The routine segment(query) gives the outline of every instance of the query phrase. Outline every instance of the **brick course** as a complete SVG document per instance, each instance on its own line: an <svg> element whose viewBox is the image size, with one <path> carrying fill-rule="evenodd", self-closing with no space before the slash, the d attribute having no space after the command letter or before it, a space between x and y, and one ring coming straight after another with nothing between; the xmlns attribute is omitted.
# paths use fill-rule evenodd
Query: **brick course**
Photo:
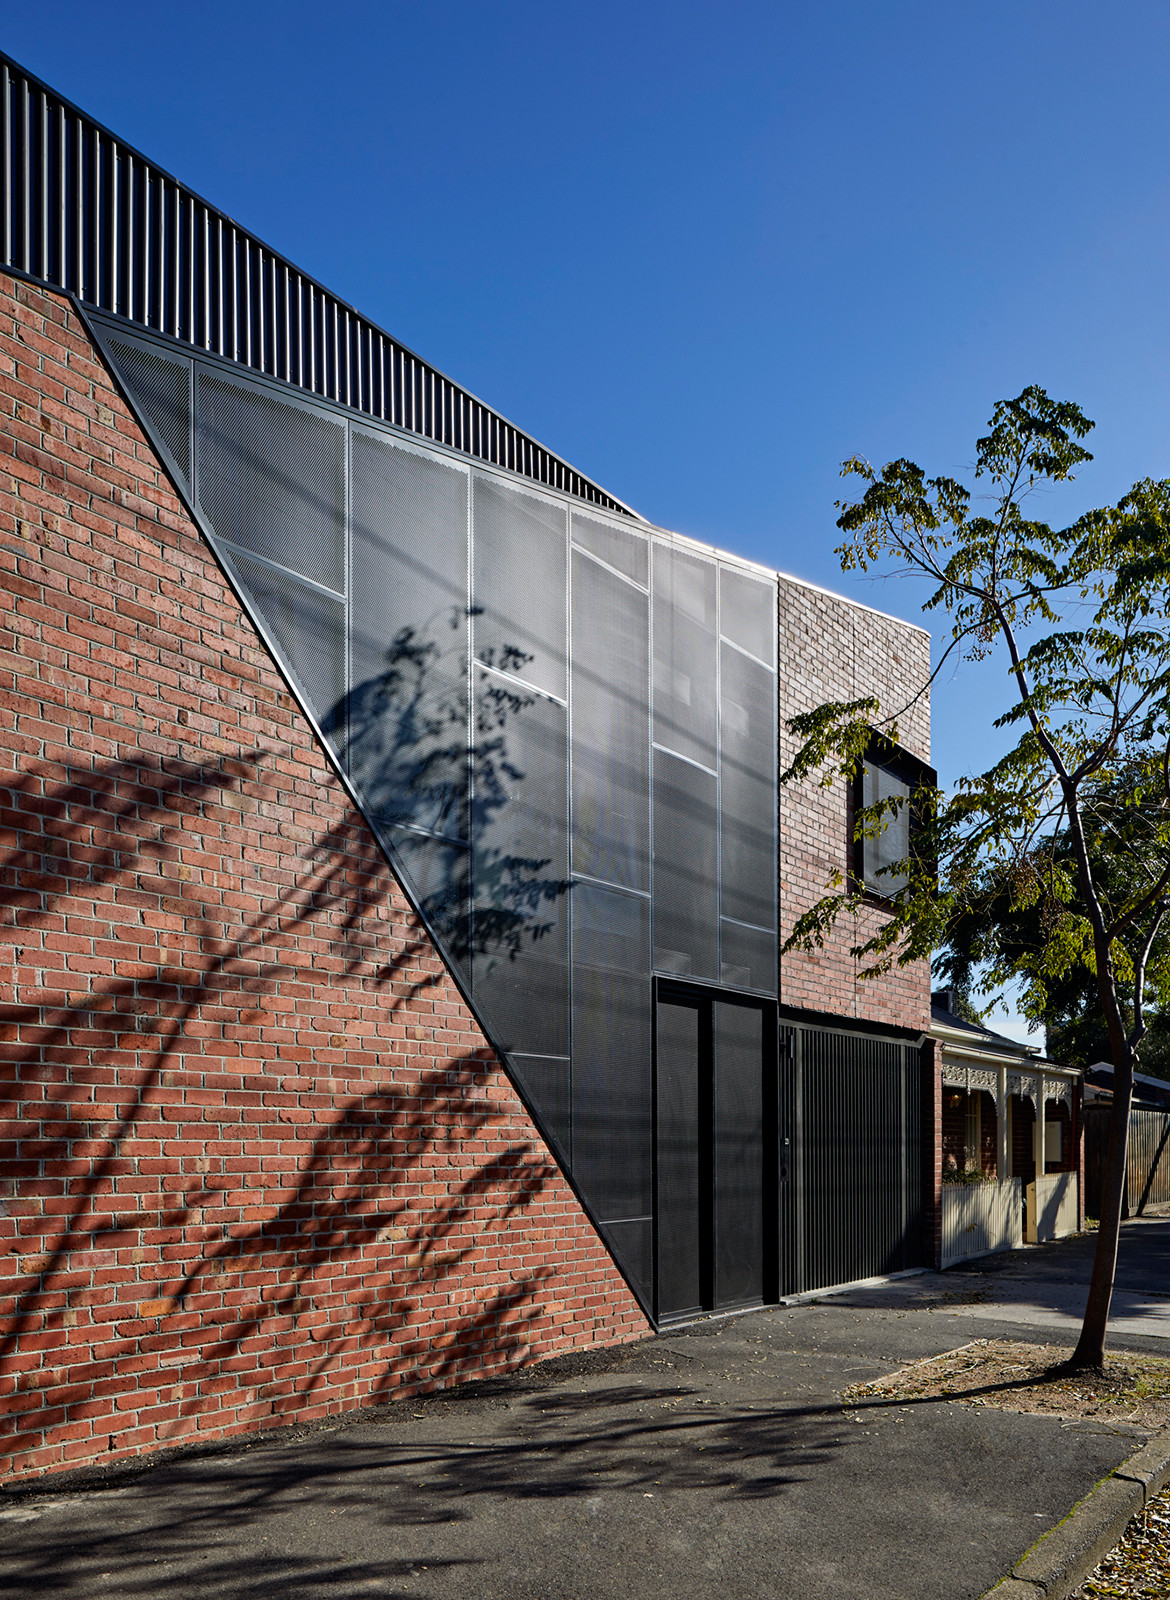
<svg viewBox="0 0 1170 1600"><path fill-rule="evenodd" d="M829 701L850 701L871 695L878 697L882 716L897 713L899 744L919 759L930 762L929 696L910 703L929 678L929 636L920 630L794 579L781 578L779 589L779 637L780 757L782 770L790 764L800 743L786 728L787 719ZM794 951L781 958L781 1000L787 1005L868 1021L925 1030L929 1026L930 984L928 962L916 962L877 979L860 980L860 963L849 951L876 930L887 913L877 903L865 905L857 921L843 916L823 948L812 952ZM780 908L782 937L787 938L799 916L825 894L835 873L848 875L852 857L851 817L846 783L838 780L825 789L817 776L782 786L780 796Z"/></svg>
<svg viewBox="0 0 1170 1600"><path fill-rule="evenodd" d="M6 1203L0 1225L0 1395L6 1420L0 1467L20 1476L313 1417L484 1374L574 1347L640 1338L649 1326L502 1071L248 620L64 298L0 276L0 857Z"/></svg>

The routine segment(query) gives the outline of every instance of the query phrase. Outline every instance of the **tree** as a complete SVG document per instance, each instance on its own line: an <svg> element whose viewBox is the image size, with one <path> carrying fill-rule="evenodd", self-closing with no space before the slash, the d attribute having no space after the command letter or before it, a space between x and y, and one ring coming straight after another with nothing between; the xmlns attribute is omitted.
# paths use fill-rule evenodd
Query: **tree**
<svg viewBox="0 0 1170 1600"><path fill-rule="evenodd" d="M926 608L948 616L951 636L931 680L951 658L1006 667L1004 705L995 725L1016 737L1011 749L987 771L961 780L953 793L919 790L912 801L888 797L856 811L856 839L875 838L904 804L913 805L911 858L890 866L889 915L877 931L854 947L868 977L947 948L957 921L989 884L1004 897L1010 915L1033 914L1044 937L990 946L984 976L992 987L1008 974L1021 978L1034 1013L1070 978L1087 974L1094 985L1114 1069L1114 1093L1099 1232L1084 1322L1072 1364L1082 1368L1102 1365L1119 1238L1133 1074L1147 1031L1150 1002L1165 1008L1170 993L1170 764L1170 482L1141 481L1115 506L1093 510L1062 530L1024 515L1028 497L1073 475L1091 456L1080 442L1094 426L1078 407L1031 387L996 406L986 436L978 440L974 477L986 514L974 514L972 491L951 477L928 478L911 460L891 461L878 475L859 457L842 467L867 485L859 501L838 504L842 568L880 569L890 561L933 584ZM819 772L823 783L855 776L876 735L897 741L897 715L880 718L876 699L826 703L789 724L802 743L785 781ZM863 887L839 880L796 924L786 948L822 944L841 915L860 911Z"/></svg>
<svg viewBox="0 0 1170 1600"><path fill-rule="evenodd" d="M1001 993L1004 983L1041 958L1050 936L1055 909L1042 898L1027 904L1018 904L1011 871L997 862L967 886L948 916L947 945L935 955L934 970L938 980L950 986L962 1016L967 1001L972 1022L988 1020L971 1002L972 993ZM1048 1055L1060 1063L1085 1068L1110 1057L1109 1037L1091 965L1081 961L1059 973L1047 972L1043 986L1029 986L1022 995L1020 1009L1030 1022L1045 1027ZM1149 983L1146 998L1146 1033L1140 1044L1141 1072L1170 1080L1170 1012L1160 1009L1155 986ZM1094 877L1107 877L1112 898L1134 885L1117 883L1117 875L1132 880L1135 865L1129 857L1107 849L1093 856ZM1049 850L1067 872L1076 871L1068 828L1054 832ZM1156 938L1150 968L1157 975L1164 959L1163 942L1170 938L1170 929L1164 929ZM1121 998L1128 1032L1133 1027L1132 1010L1123 991Z"/></svg>

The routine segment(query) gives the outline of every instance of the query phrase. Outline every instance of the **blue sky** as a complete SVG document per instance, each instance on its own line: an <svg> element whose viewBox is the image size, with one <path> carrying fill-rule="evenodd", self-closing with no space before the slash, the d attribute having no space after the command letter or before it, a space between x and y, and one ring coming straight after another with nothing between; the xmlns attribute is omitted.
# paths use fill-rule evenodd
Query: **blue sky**
<svg viewBox="0 0 1170 1600"><path fill-rule="evenodd" d="M933 471L960 471L995 400L1036 381L1096 417L1095 462L1046 509L1053 521L1120 496L1136 477L1166 475L1170 393L1170 7L1156 3L1019 0L960 5L845 0L833 7L775 3L475 4L467 0L322 6L297 0L207 0L199 5L57 3L7 12L3 48L655 522L681 530L917 620L922 594L905 583L842 576L833 553L841 458L911 455ZM991 757L999 681L987 666L942 681L935 695L935 760L945 780Z"/></svg>

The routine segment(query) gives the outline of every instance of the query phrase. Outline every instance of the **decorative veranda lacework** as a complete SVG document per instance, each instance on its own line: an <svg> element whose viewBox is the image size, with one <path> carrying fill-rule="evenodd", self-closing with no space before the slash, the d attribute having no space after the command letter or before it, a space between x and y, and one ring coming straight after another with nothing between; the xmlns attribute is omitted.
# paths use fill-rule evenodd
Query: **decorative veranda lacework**
<svg viewBox="0 0 1170 1600"><path fill-rule="evenodd" d="M1073 1101L1073 1086L1071 1080L1009 1070L1006 1075L1006 1094L1038 1102L1042 1093L1044 1100L1067 1104L1071 1111ZM942 1067L942 1081L945 1086L970 1092L983 1091L989 1093L998 1100L1000 1083L999 1070L992 1068L969 1067L944 1059Z"/></svg>
<svg viewBox="0 0 1170 1600"><path fill-rule="evenodd" d="M997 1071L979 1068L973 1068L957 1065L944 1060L942 1072L944 1085L965 1090L969 1092L981 1090L996 1094L999 1086L999 1076Z"/></svg>

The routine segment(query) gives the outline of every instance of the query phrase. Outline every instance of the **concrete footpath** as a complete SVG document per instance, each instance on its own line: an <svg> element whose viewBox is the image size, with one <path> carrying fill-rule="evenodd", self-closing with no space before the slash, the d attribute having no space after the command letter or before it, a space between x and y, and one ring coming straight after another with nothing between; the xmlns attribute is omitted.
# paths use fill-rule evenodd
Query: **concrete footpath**
<svg viewBox="0 0 1170 1600"><path fill-rule="evenodd" d="M512 1378L482 1383L345 1420L162 1461L87 1490L63 1483L4 1495L0 1512L0 1594L8 1596L121 1596L157 1600L348 1600L352 1596L408 1596L418 1600L585 1600L722 1595L734 1600L977 1600L1094 1486L1141 1446L1146 1436L1131 1427L1010 1413L953 1403L839 1405L841 1389L982 1336L1068 1340L1084 1290L1092 1240L1077 1240L806 1304L693 1325L627 1349L560 1359ZM1170 1220L1126 1226L1114 1345L1170 1355Z"/></svg>

